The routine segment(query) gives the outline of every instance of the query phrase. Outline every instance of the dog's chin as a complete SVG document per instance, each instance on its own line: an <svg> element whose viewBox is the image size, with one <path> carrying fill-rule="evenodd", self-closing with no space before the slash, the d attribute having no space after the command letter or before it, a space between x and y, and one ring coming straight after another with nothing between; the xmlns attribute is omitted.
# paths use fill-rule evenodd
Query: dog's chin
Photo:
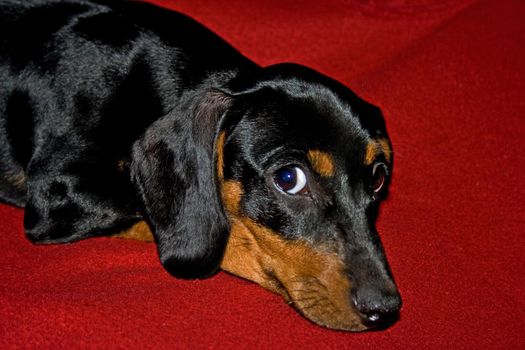
<svg viewBox="0 0 525 350"><path fill-rule="evenodd" d="M369 330L370 328L364 325L360 320L353 317L349 317L343 313L334 314L327 317L324 312L319 312L306 310L299 305L295 307L304 317L318 325L327 328L335 330L355 332L360 332Z"/></svg>
<svg viewBox="0 0 525 350"><path fill-rule="evenodd" d="M355 332L361 332L371 329L363 324L358 316L345 310L330 310L330 307L324 306L317 308L313 307L307 303L301 302L293 302L293 305L299 313L307 319L320 326L335 330Z"/></svg>

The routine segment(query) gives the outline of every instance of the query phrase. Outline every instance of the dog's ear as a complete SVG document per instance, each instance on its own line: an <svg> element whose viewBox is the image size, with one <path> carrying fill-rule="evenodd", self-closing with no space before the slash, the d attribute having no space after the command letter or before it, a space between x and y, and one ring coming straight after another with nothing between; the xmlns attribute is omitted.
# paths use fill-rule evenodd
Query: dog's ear
<svg viewBox="0 0 525 350"><path fill-rule="evenodd" d="M219 267L225 248L229 232L229 222L222 205L216 164L218 160L216 145L226 113L234 98L223 92L215 90L208 90L188 96L173 110L150 126L142 138L135 143L133 149L132 178L142 198L144 209L152 225L162 265L173 275L182 278L204 278L214 273Z"/></svg>

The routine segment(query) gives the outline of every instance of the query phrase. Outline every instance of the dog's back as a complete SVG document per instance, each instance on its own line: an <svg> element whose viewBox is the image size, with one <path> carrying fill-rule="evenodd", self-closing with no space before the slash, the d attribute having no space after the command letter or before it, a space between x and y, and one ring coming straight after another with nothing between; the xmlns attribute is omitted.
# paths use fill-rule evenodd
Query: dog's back
<svg viewBox="0 0 525 350"><path fill-rule="evenodd" d="M27 172L49 171L52 167L48 162L48 155L62 155L61 159L80 157L93 160L90 172L106 174L103 182L114 182L102 191L107 198L122 198L122 194L131 192L123 184L128 182L114 164L125 164L133 141L153 122L173 108L184 93L193 89L207 79L206 72L234 70L252 64L218 37L182 14L166 11L146 3L115 1L76 1L37 0L33 1L0 0L0 121L0 199L19 206L26 204ZM221 76L215 74L216 83L220 84ZM90 154L75 154L77 149L82 152Z"/></svg>
<svg viewBox="0 0 525 350"><path fill-rule="evenodd" d="M32 98L33 94L40 96L50 93L49 82L45 82L42 76L50 69L49 62L54 57L48 49L52 36L64 23L68 19L75 15L80 10L80 5L76 5L77 9L71 7L67 9L68 5L62 4L46 5L42 2L31 1L1 0L0 5L0 82L0 142L1 146L0 151L0 198L8 202L21 206L25 203L27 179L25 171L33 149L34 139L33 128L38 109L45 107L38 102L41 98ZM62 7L63 19L59 18L53 13L56 7Z"/></svg>
<svg viewBox="0 0 525 350"><path fill-rule="evenodd" d="M66 238L44 238L35 232L55 232L58 236L77 231L80 238L94 233L101 234L118 226L125 226L141 218L136 192L130 180L129 162L132 145L152 123L177 106L184 95L196 90L199 85L214 86L221 85L240 69L253 64L217 36L186 16L145 3L120 1L39 0L33 1L0 0L0 152L0 200L25 207L25 228L31 238L56 242L74 240L76 236Z"/></svg>
<svg viewBox="0 0 525 350"><path fill-rule="evenodd" d="M65 47L64 36L58 34L78 16L94 10L94 6L72 2L31 1L1 0L0 5L0 79L2 83L0 87L0 157L0 198L8 202L21 206L26 203L27 177L26 170L33 153L46 130L37 130L46 122L50 128L52 123L63 124L67 118L66 96L60 90L70 90L73 84L64 85L67 78L63 75L63 81L56 75L59 71L63 74L67 66L61 61L64 55L62 51ZM79 68L77 62L72 64L73 69Z"/></svg>

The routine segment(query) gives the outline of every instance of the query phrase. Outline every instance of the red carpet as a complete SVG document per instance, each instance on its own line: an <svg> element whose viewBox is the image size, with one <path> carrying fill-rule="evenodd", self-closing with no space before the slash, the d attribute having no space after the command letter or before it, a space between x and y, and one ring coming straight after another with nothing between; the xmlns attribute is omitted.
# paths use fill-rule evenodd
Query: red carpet
<svg viewBox="0 0 525 350"><path fill-rule="evenodd" d="M306 321L278 297L255 285L223 273L204 281L184 281L171 278L160 266L153 245L101 238L70 245L36 247L25 240L22 229L22 211L0 205L0 349L29 348L301 348L404 349L525 349L525 212L523 208L525 193L525 1L390 0L386 1L358 0L299 1L277 0L250 3L246 1L155 1L161 4L182 11L203 22L257 62L265 65L286 60L309 65L346 83L364 97L384 108L396 155L396 168L390 197L383 207L379 225L386 251L405 303L398 323L386 331L355 334L325 330Z"/></svg>

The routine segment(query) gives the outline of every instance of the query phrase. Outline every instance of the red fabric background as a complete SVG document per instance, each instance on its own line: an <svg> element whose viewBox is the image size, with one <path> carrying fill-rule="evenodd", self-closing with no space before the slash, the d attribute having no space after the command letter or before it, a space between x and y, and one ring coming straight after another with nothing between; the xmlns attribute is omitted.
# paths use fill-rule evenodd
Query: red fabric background
<svg viewBox="0 0 525 350"><path fill-rule="evenodd" d="M261 65L290 60L309 65L340 80L384 109L394 146L396 166L391 195L382 210L379 225L390 262L404 300L400 321L387 331L352 334L323 329L305 320L281 300L258 286L223 273L204 281L185 281L173 279L159 266L154 245L103 238L62 246L32 246L23 236L21 210L2 205L0 211L0 348L183 348L193 346L208 348L231 347L391 349L512 349L525 348L524 179L525 121L525 1L386 0L260 1L155 1L160 4L183 11L207 25Z"/></svg>

